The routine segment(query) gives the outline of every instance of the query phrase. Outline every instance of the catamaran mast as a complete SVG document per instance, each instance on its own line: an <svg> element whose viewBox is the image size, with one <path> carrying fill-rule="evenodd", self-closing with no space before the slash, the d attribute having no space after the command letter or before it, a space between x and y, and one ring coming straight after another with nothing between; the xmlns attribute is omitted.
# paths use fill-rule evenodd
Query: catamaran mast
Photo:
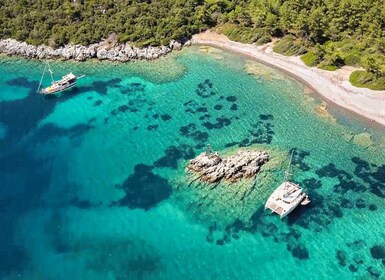
<svg viewBox="0 0 385 280"><path fill-rule="evenodd" d="M291 174L290 173L290 169L293 156L294 152L294 150L293 148L291 155L287 170L285 172L284 182L286 182Z"/></svg>

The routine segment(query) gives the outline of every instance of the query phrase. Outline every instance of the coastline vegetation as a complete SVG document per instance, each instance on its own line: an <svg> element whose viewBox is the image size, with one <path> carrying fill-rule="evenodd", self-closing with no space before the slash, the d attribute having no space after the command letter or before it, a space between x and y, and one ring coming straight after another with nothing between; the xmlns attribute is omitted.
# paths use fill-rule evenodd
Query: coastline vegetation
<svg viewBox="0 0 385 280"><path fill-rule="evenodd" d="M3 0L0 9L0 38L12 38L35 45L44 44L56 47L70 43L87 45L98 42L112 33L116 34L120 42L133 42L136 46L157 45L166 45L171 39L184 40L199 32L212 28L233 40L246 43L264 44L277 37L281 39L274 45L274 51L286 55L302 55L302 59L307 65L329 70L334 70L344 65L359 66L366 70L354 74L351 80L356 85L385 90L385 84L381 81L385 75L385 5L379 0L198 0L129 0L92 0L88 1L80 0L49 1Z"/></svg>

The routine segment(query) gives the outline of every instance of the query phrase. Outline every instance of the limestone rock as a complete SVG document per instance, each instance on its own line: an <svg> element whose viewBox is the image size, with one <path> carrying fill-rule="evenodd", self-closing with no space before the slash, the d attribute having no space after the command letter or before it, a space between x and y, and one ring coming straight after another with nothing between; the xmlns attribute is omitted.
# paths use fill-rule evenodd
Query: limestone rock
<svg viewBox="0 0 385 280"><path fill-rule="evenodd" d="M162 46L156 47L150 46L141 48L131 47L130 43L120 44L114 36L110 36L109 38L101 42L87 46L68 44L62 47L56 49L43 45L37 47L12 39L8 39L0 40L0 52L10 55L18 55L30 58L37 58L41 59L52 58L61 58L65 60L73 59L75 60L82 61L93 58L97 58L101 60L107 60L123 62L142 59L149 60L155 59L165 55L174 50L180 49L185 45L191 44L188 40L184 45L172 39L168 46Z"/></svg>
<svg viewBox="0 0 385 280"><path fill-rule="evenodd" d="M240 150L234 155L224 158L221 157L218 152L210 154L206 152L202 153L195 158L191 160L186 168L187 172L197 173L201 175L200 180L209 183L215 183L224 180L234 182L244 178L253 178L260 170L261 166L265 164L269 159L268 152L264 151Z"/></svg>

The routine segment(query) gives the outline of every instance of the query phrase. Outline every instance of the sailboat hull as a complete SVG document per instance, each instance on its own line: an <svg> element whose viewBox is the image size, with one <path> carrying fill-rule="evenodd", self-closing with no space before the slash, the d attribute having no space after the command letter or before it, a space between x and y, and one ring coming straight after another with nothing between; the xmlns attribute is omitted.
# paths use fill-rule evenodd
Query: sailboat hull
<svg viewBox="0 0 385 280"><path fill-rule="evenodd" d="M54 95L59 93L62 92L66 91L76 86L76 80L75 82L67 85L64 85L56 87L52 86L45 88L40 91L41 94L46 95Z"/></svg>

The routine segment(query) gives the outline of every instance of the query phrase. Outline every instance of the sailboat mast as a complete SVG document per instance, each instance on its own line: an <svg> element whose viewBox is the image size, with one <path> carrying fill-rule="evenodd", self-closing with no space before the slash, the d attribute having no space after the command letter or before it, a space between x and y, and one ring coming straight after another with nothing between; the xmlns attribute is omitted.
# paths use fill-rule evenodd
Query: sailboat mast
<svg viewBox="0 0 385 280"><path fill-rule="evenodd" d="M47 60L48 70L49 71L51 78L52 83L54 81L53 77L53 73L51 69L48 61Z"/></svg>
<svg viewBox="0 0 385 280"><path fill-rule="evenodd" d="M42 76L41 77L37 91L38 93L40 90L41 86L44 76L47 66L48 65L45 65Z"/></svg>

